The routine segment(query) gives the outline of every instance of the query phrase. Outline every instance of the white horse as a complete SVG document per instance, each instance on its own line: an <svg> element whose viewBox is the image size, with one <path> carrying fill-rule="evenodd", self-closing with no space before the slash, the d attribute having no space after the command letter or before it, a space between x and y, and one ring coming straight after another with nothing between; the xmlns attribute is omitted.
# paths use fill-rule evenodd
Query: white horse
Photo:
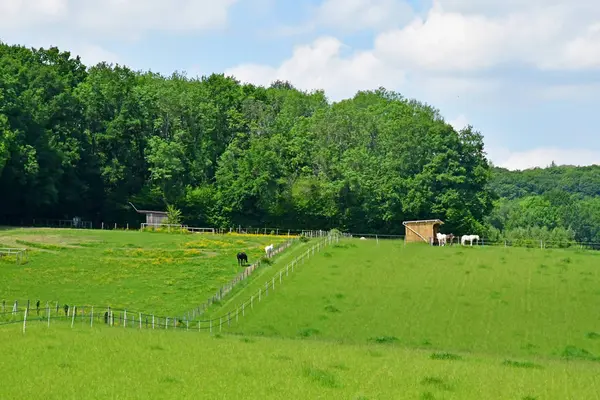
<svg viewBox="0 0 600 400"><path fill-rule="evenodd" d="M271 245L265 247L266 256L269 257L270 257L274 250L274 246L273 244L269 244Z"/></svg>
<svg viewBox="0 0 600 400"><path fill-rule="evenodd" d="M461 238L461 245L463 245L464 246L467 241L469 242L471 246L473 245L473 241L476 241L477 245L480 239L481 238L477 235L463 235Z"/></svg>
<svg viewBox="0 0 600 400"><path fill-rule="evenodd" d="M441 246L445 246L447 241L447 235L438 232L436 236L439 244Z"/></svg>

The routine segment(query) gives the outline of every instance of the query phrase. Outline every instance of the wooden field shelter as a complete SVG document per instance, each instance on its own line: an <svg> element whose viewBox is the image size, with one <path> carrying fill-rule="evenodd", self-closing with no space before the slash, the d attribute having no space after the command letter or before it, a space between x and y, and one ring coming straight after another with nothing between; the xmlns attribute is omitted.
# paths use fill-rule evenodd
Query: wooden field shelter
<svg viewBox="0 0 600 400"><path fill-rule="evenodd" d="M413 243L424 242L432 245L436 240L436 236L439 231L439 226L443 224L443 221L436 219L430 220L404 221L403 224L406 228L405 237L405 243Z"/></svg>
<svg viewBox="0 0 600 400"><path fill-rule="evenodd" d="M142 210L138 210L131 202L129 204L133 207L135 211L146 216L146 224L150 226L155 226L159 225L164 224L168 216L168 213L163 211Z"/></svg>

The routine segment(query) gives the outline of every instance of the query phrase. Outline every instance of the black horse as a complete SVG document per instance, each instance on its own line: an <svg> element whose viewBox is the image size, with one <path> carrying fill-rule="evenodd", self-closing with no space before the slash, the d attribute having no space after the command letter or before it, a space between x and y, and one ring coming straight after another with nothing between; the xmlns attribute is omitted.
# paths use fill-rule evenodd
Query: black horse
<svg viewBox="0 0 600 400"><path fill-rule="evenodd" d="M243 265L244 265L249 261L245 252L241 252L237 254L238 265L242 266Z"/></svg>

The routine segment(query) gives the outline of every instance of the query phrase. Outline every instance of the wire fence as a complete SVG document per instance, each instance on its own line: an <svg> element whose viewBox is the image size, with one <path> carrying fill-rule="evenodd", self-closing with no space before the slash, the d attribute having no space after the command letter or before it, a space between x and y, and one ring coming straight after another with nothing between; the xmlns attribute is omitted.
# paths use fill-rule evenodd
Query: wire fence
<svg viewBox="0 0 600 400"><path fill-rule="evenodd" d="M150 224L139 222L100 222L82 221L76 218L72 220L65 220L42 218L37 218L33 219L26 219L0 220L0 225L17 227L60 228L86 229L101 230L142 230L149 225L150 227L154 224ZM280 227L256 227L248 226L244 227L241 225L226 227L207 227L201 228L185 226L185 229L179 229L182 225L177 225L172 231L173 233L185 231L191 233L225 234L230 233L262 235L286 236L298 236L302 235L313 238L321 237L325 235L327 231L323 230L317 230Z"/></svg>
<svg viewBox="0 0 600 400"><path fill-rule="evenodd" d="M25 248L0 248L0 260L4 259L5 260L14 260L16 264L22 264L27 263L28 259L28 250Z"/></svg>
<svg viewBox="0 0 600 400"><path fill-rule="evenodd" d="M243 272L239 274L229 282L221 287L215 294L207 299L207 301L194 308L186 313L188 319L194 319L198 316L204 314L208 308L216 302L220 301L235 288L238 284L247 279L258 269L261 267L262 263L261 258L251 265L245 268ZM273 250L273 251L265 255L268 260L292 246L298 239L293 239L287 241Z"/></svg>
<svg viewBox="0 0 600 400"><path fill-rule="evenodd" d="M510 247L532 248L549 249L570 249L593 250L600 250L600 243L596 242L579 242L572 240L556 240L534 239L505 239L489 239L483 237L477 240L463 244L460 243L460 238L456 237L452 243L448 241L447 245L452 246L481 246Z"/></svg>
<svg viewBox="0 0 600 400"><path fill-rule="evenodd" d="M235 309L216 317L201 319L201 313L188 313L182 316L162 316L141 311L90 305L72 305L37 301L33 306L29 301L24 304L8 304L3 300L0 311L0 326L5 325L21 324L24 334L28 325L35 322L47 324L49 328L51 323L60 321L70 323L72 328L76 324L93 326L98 323L114 327L146 329L166 329L192 330L208 332L220 332L238 322L269 296L308 260L320 252L326 247L339 242L341 235L333 234L325 235L314 245L280 269L256 291L240 304L235 306Z"/></svg>
<svg viewBox="0 0 600 400"><path fill-rule="evenodd" d="M584 242L567 239L542 239L528 238L504 239L480 237L479 240L475 240L471 242L466 242L463 246L487 246L510 247L538 248L545 249L570 249L593 250L600 250L600 242ZM355 239L392 240L405 240L405 235L393 235L370 233L351 233L342 233L343 237ZM461 236L455 236L452 241L448 241L446 245L451 246L461 245ZM429 244L437 246L440 244L433 238L429 238L431 239Z"/></svg>

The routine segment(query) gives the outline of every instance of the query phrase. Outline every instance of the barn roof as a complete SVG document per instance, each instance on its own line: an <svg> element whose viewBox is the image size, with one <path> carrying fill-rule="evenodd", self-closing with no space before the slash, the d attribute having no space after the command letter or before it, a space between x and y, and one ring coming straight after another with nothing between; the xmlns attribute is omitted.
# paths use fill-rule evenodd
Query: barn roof
<svg viewBox="0 0 600 400"><path fill-rule="evenodd" d="M139 213L142 214L154 214L167 215L168 213L164 211L160 211L144 210L135 210Z"/></svg>
<svg viewBox="0 0 600 400"><path fill-rule="evenodd" d="M440 224L444 224L444 222L442 220L438 219L432 219L428 220L422 220L408 221L404 221L403 223L404 225L411 224L422 224L427 223Z"/></svg>
<svg viewBox="0 0 600 400"><path fill-rule="evenodd" d="M138 210L133 203L129 202L129 203L133 208L135 211L141 214L151 214L168 215L168 213L164 211L143 210Z"/></svg>

